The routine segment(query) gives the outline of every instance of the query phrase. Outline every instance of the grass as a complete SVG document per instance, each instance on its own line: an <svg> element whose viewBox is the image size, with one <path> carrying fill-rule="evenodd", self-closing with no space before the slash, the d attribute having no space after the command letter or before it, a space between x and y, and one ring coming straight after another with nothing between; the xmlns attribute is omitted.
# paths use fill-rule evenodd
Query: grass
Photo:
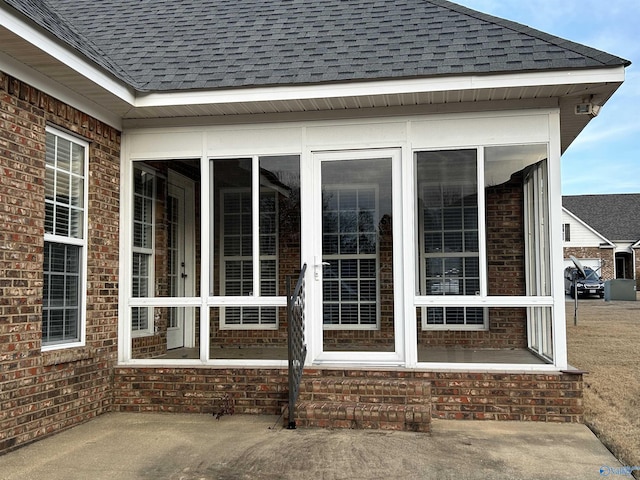
<svg viewBox="0 0 640 480"><path fill-rule="evenodd" d="M584 394L585 422L596 434L605 446L626 466L640 466L640 302L589 300L579 300L578 325L574 326L574 301L566 303L568 352L569 365L590 372L584 376ZM635 477L640 479L640 472L636 471Z"/></svg>

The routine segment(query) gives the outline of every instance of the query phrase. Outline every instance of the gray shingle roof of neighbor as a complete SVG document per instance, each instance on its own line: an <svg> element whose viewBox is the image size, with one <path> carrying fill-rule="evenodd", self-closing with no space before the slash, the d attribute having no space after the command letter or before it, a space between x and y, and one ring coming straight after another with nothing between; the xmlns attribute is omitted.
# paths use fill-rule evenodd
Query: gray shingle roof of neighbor
<svg viewBox="0 0 640 480"><path fill-rule="evenodd" d="M628 66L629 62L613 55L535 30L520 24L481 13L443 0L162 0L3 0L39 25L138 91L165 91L232 88L459 75Z"/></svg>
<svg viewBox="0 0 640 480"><path fill-rule="evenodd" d="M575 215L588 225L611 241L626 241L635 242L640 240L640 194L604 194L600 195L587 195L563 196L563 206L569 211Z"/></svg>

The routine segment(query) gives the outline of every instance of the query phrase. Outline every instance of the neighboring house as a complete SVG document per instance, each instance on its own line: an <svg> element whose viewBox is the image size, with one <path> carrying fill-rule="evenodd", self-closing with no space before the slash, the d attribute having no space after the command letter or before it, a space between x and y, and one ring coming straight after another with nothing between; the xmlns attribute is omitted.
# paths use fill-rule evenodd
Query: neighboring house
<svg viewBox="0 0 640 480"><path fill-rule="evenodd" d="M563 241L565 264L570 264L570 254L581 260L581 262L595 269L600 269L603 279L634 279L638 288L640 280L640 215L640 194L604 194L602 195L587 195L563 196Z"/></svg>
<svg viewBox="0 0 640 480"><path fill-rule="evenodd" d="M560 156L624 80L627 60L442 0L371 1L150 1L6 0L0 3L0 270L1 452L109 411L211 412L225 393L237 412L278 414L287 403L287 279L306 265L305 310L307 353L301 397L318 401L348 392L374 392L367 401L401 402L366 410L348 394L338 406L302 407L308 424L328 425L336 411L350 412L340 425L428 430L429 418L562 421L582 421L582 374L567 365L562 260Z"/></svg>

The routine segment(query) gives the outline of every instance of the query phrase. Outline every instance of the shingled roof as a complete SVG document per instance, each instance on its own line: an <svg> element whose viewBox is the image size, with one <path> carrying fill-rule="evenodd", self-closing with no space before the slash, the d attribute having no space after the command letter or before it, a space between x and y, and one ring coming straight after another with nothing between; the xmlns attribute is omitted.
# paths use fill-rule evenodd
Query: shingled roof
<svg viewBox="0 0 640 480"><path fill-rule="evenodd" d="M82 0L3 0L50 33L138 91L166 91L302 84L458 75L596 68L630 65L626 60L513 22L477 12L444 0L183 0L104 0L89 2Z"/></svg>
<svg viewBox="0 0 640 480"><path fill-rule="evenodd" d="M605 194L601 195L589 195L563 196L563 206L588 225L611 241L620 241L637 242L640 238L640 194Z"/></svg>

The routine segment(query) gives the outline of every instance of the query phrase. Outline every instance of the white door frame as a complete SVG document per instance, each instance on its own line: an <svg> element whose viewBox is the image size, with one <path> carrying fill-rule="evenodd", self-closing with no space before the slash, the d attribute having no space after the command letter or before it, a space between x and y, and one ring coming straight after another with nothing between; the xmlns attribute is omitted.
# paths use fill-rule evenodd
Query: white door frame
<svg viewBox="0 0 640 480"><path fill-rule="evenodd" d="M303 247L303 258L308 266L306 278L306 313L308 348L307 363L312 365L333 364L397 366L405 364L404 326L404 313L402 225L401 148L349 150L312 152L307 157L311 164L308 170L312 174L301 179L303 191L308 193L303 194L301 243ZM394 296L394 326L395 352L324 351L323 344L322 299L322 192L321 166L323 162L373 159L390 158L392 163L392 217Z"/></svg>
<svg viewBox="0 0 640 480"><path fill-rule="evenodd" d="M169 169L168 184L169 196L176 196L182 200L181 211L179 226L180 261L184 263L180 273L185 275L179 293L179 297L193 297L195 293L196 272L195 267L195 213L194 196L195 188L194 181ZM177 348L181 346L187 348L194 348L196 344L195 339L195 318L193 309L189 307L176 307L179 312L179 326L173 335L182 336L182 341L177 338L170 339L171 333L167 329L167 348Z"/></svg>

